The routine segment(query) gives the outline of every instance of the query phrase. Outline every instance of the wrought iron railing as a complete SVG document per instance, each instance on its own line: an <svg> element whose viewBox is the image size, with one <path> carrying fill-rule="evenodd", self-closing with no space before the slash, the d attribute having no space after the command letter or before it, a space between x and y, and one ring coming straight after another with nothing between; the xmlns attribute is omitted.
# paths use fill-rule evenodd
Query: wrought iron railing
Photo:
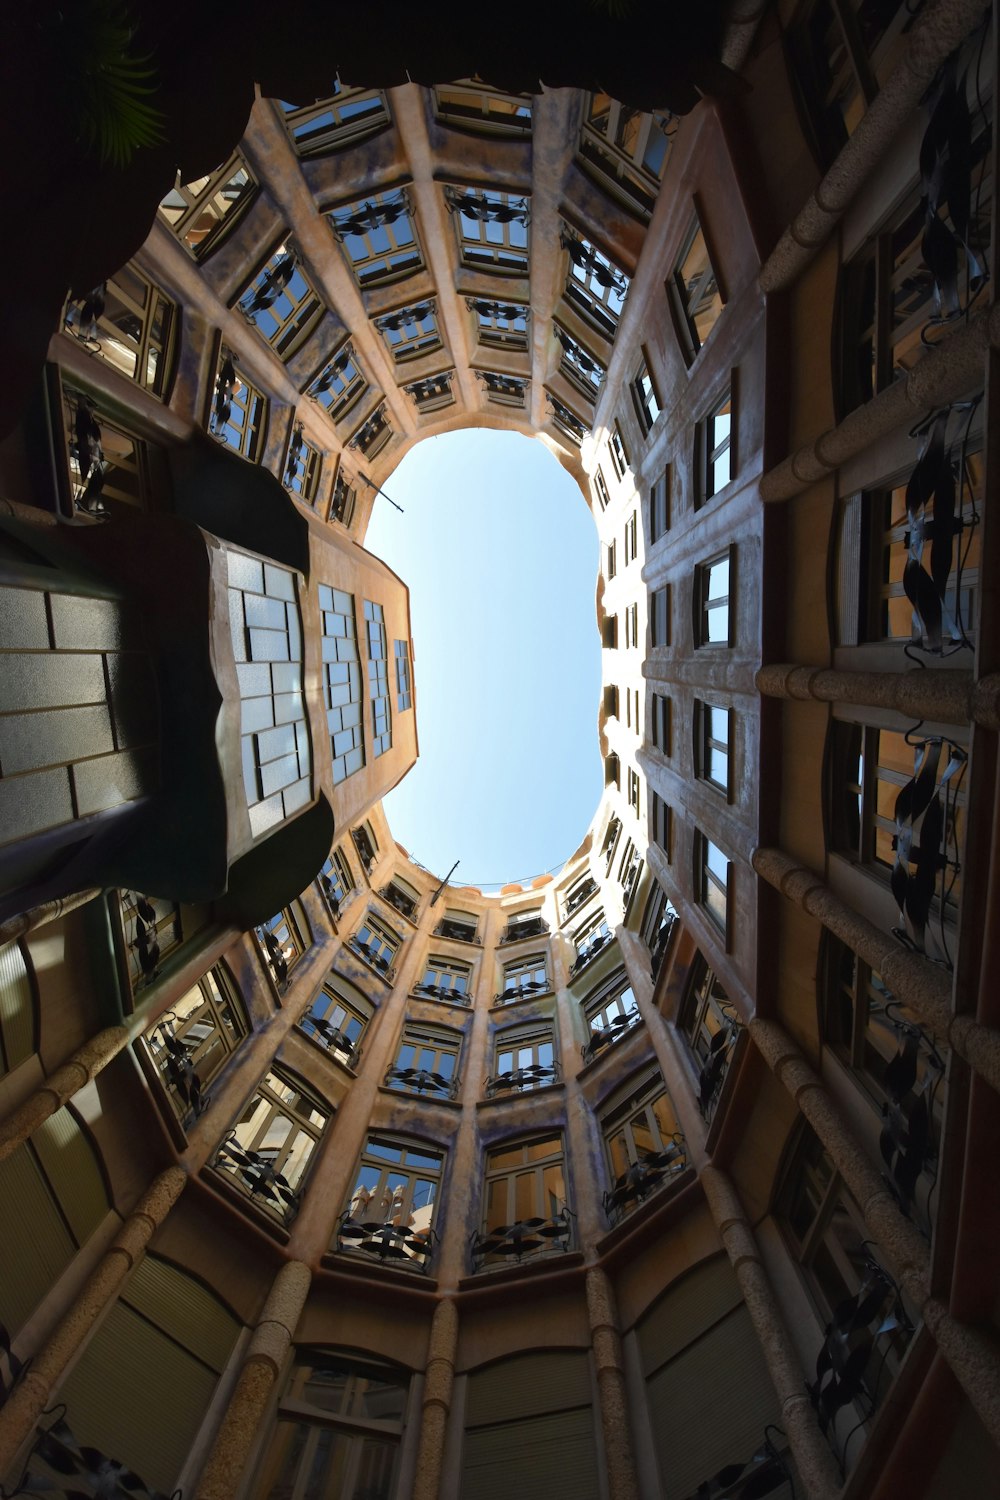
<svg viewBox="0 0 1000 1500"><path fill-rule="evenodd" d="M266 958L275 980L279 987L284 985L287 981L289 968L287 959L277 938L268 928L258 927L257 932L265 951Z"/></svg>
<svg viewBox="0 0 1000 1500"><path fill-rule="evenodd" d="M133 1500L163 1500L162 1496L123 1463L79 1442L66 1421L66 1405L61 1403L42 1414L54 1418L47 1429L39 1428L25 1460L20 1479L13 1489L3 1493L8 1496L41 1494L62 1495L68 1500L81 1500L86 1497L102 1500L126 1494Z"/></svg>
<svg viewBox="0 0 1000 1500"><path fill-rule="evenodd" d="M826 1435L842 1468L846 1472L848 1450L852 1437L874 1415L882 1390L882 1374L893 1342L908 1341L914 1330L903 1304L899 1286L868 1250L864 1242L863 1278L856 1294L837 1303L817 1358L815 1380L806 1386L822 1432ZM841 1410L853 1403L861 1409L862 1417L840 1440L836 1432L836 1420Z"/></svg>
<svg viewBox="0 0 1000 1500"><path fill-rule="evenodd" d="M500 945L505 945L529 938L535 938L548 934L550 930L548 923L540 915L520 922L509 922L500 940Z"/></svg>
<svg viewBox="0 0 1000 1500"><path fill-rule="evenodd" d="M902 926L893 933L917 951L926 953L928 939L932 904L937 893L941 918L939 938L940 956L951 966L944 926L944 912L948 895L960 870L960 857L955 830L956 801L965 773L968 755L962 747L942 737L931 737L914 743L914 775L897 794L893 811L895 860L890 877L891 890L900 912Z"/></svg>
<svg viewBox="0 0 1000 1500"><path fill-rule="evenodd" d="M473 1269L478 1272L489 1261L500 1257L520 1263L524 1258L556 1250L567 1251L570 1247L573 1213L565 1207L560 1213L549 1218L533 1217L510 1224L489 1228L484 1232L476 1232L471 1236L470 1247Z"/></svg>
<svg viewBox="0 0 1000 1500"><path fill-rule="evenodd" d="M549 980L536 980L526 981L510 988L506 988L501 992L494 994L492 1003L496 1005L507 1004L550 990Z"/></svg>
<svg viewBox="0 0 1000 1500"><path fill-rule="evenodd" d="M339 918L341 908L356 888L352 885L343 889L340 896L336 895L336 890L329 876L322 872L319 877L321 886L335 918Z"/></svg>
<svg viewBox="0 0 1000 1500"><path fill-rule="evenodd" d="M397 911L411 921L415 920L418 907L418 903L391 883L388 883L378 894Z"/></svg>
<svg viewBox="0 0 1000 1500"><path fill-rule="evenodd" d="M670 944L671 939L678 919L676 912L671 909L663 914L664 916L650 946L650 964L651 976L654 986L657 981Z"/></svg>
<svg viewBox="0 0 1000 1500"><path fill-rule="evenodd" d="M899 1003L890 999L881 1010L896 1035L899 1050L886 1067L881 1080L889 1101L883 1105L880 1151L887 1168L889 1183L903 1212L914 1219L930 1239L931 1225L927 1200L936 1180L937 1150L934 1127L934 1106L937 1093L945 1075L945 1061L929 1036L919 1025L899 1014ZM916 1200L917 1185L922 1177L928 1181L928 1191L919 1210Z"/></svg>
<svg viewBox="0 0 1000 1500"><path fill-rule="evenodd" d="M390 1066L383 1077L383 1086L400 1088L408 1092L420 1095L428 1094L443 1098L456 1099L460 1088L460 1075L448 1077L444 1074L414 1067Z"/></svg>
<svg viewBox="0 0 1000 1500"><path fill-rule="evenodd" d="M721 1000L717 1002L724 1018L723 1023L711 1037L707 1055L702 1062L698 1082L698 1099L699 1109L706 1122L710 1122L714 1116L726 1077L734 1055L737 1042L744 1027L731 1002Z"/></svg>
<svg viewBox="0 0 1000 1500"><path fill-rule="evenodd" d="M177 1036L175 1028L179 1020L173 1011L167 1011L159 1020L152 1034L162 1053L167 1082L184 1106L184 1119L197 1119L207 1108L210 1098L192 1061L192 1055L202 1038L194 1035L190 1041Z"/></svg>
<svg viewBox="0 0 1000 1500"><path fill-rule="evenodd" d="M644 1153L617 1178L612 1188L603 1194L604 1212L613 1228L638 1205L684 1171L688 1164L685 1138L679 1133L672 1136L669 1143L662 1151Z"/></svg>
<svg viewBox="0 0 1000 1500"><path fill-rule="evenodd" d="M377 852L373 847L364 831L360 829L351 829L351 836L362 865L366 872L370 874L377 860Z"/></svg>
<svg viewBox="0 0 1000 1500"><path fill-rule="evenodd" d="M377 1221L361 1221L350 1218L350 1210L346 1210L338 1220L337 1241L337 1252L355 1252L401 1269L417 1270L426 1273L438 1237L433 1229L414 1229L409 1226Z"/></svg>
<svg viewBox="0 0 1000 1500"><path fill-rule="evenodd" d="M572 890L566 900L565 909L567 917L571 915L584 905L589 898L597 892L598 888L597 882L591 877L587 877L585 881L578 887Z"/></svg>
<svg viewBox="0 0 1000 1500"><path fill-rule="evenodd" d="M348 947L359 957L384 978L388 980L392 978L392 959L388 958L372 943L365 943L355 933L348 941Z"/></svg>
<svg viewBox="0 0 1000 1500"><path fill-rule="evenodd" d="M613 934L609 931L603 931L596 934L583 946L579 948L569 972L571 978L577 974L613 942Z"/></svg>
<svg viewBox="0 0 1000 1500"><path fill-rule="evenodd" d="M453 987L421 981L413 986L413 994L467 1007L471 1005L471 995L466 991Z"/></svg>
<svg viewBox="0 0 1000 1500"><path fill-rule="evenodd" d="M502 1093L510 1092L518 1094L561 1081L559 1064L555 1062L549 1065L533 1064L488 1077L484 1091L487 1098L493 1098Z"/></svg>
<svg viewBox="0 0 1000 1500"><path fill-rule="evenodd" d="M445 918L440 921L434 931L434 935L444 937L452 940L475 944L481 946L481 941L478 936L477 926L454 921Z"/></svg>
<svg viewBox="0 0 1000 1500"><path fill-rule="evenodd" d="M300 1029L328 1051L341 1054L348 1067L356 1069L361 1057L361 1048L357 1046L345 1035L343 1031L322 1017L306 1015L299 1024Z"/></svg>
<svg viewBox="0 0 1000 1500"><path fill-rule="evenodd" d="M281 1172L277 1171L271 1159L262 1153L244 1147L232 1134L218 1147L211 1164L236 1184L253 1199L259 1199L288 1224L294 1219L300 1206L301 1195Z"/></svg>
<svg viewBox="0 0 1000 1500"><path fill-rule="evenodd" d="M588 1041L580 1047L583 1065L588 1064L605 1049L614 1045L625 1037L642 1019L637 1007L633 1007L616 1018L606 1027L593 1027Z"/></svg>

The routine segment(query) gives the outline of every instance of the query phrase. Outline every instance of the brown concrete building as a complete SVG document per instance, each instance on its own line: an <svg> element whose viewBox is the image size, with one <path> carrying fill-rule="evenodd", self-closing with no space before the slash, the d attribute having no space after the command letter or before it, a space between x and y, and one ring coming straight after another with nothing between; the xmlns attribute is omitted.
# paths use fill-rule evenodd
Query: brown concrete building
<svg viewBox="0 0 1000 1500"><path fill-rule="evenodd" d="M0 848L0 1472L8 1491L51 1474L89 1494L114 1459L158 1491L253 1500L481 1500L509 1494L620 1500L761 1495L940 1500L995 1492L1000 1464L996 1139L1000 1058L996 965L998 635L994 594L997 362L993 18L983 4L937 0L915 7L782 2L730 20L722 56L747 84L672 117L569 88L510 95L475 82L346 89L315 104L258 98L235 155L169 194L134 258L68 306L40 379L1 449ZM421 437L464 425L534 433L578 480L602 541L595 630L604 668L599 728L608 789L577 853L559 874L493 895L444 884L396 845L379 801L416 758L419 683L405 585L362 546L376 490Z"/></svg>

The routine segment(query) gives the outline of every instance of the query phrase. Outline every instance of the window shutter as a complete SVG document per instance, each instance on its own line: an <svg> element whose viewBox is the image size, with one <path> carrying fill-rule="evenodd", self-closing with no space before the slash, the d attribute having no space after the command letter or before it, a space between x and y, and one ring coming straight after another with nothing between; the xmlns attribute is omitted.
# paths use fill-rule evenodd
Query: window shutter
<svg viewBox="0 0 1000 1500"><path fill-rule="evenodd" d="M464 1500L509 1500L514 1493L522 1500L545 1500L554 1495L572 1495L575 1500L599 1500L589 1360L583 1351L547 1351L508 1358L469 1376L461 1493Z"/></svg>
<svg viewBox="0 0 1000 1500"><path fill-rule="evenodd" d="M11 1071L35 1051L34 1007L31 983L26 964L18 942L12 942L0 947L0 1072Z"/></svg>
<svg viewBox="0 0 1000 1500"><path fill-rule="evenodd" d="M0 1318L12 1336L20 1329L72 1259L76 1248L29 1144L24 1144L0 1165L0 1222L4 1226L0 1241Z"/></svg>
<svg viewBox="0 0 1000 1500"><path fill-rule="evenodd" d="M33 1135L32 1143L77 1242L82 1245L98 1227L111 1207L102 1175L89 1140L69 1108L63 1107L43 1123Z"/></svg>
<svg viewBox="0 0 1000 1500"><path fill-rule="evenodd" d="M648 1375L677 1354L704 1331L741 1302L739 1287L726 1256L722 1254L684 1277L661 1298L642 1319L637 1329L644 1373Z"/></svg>

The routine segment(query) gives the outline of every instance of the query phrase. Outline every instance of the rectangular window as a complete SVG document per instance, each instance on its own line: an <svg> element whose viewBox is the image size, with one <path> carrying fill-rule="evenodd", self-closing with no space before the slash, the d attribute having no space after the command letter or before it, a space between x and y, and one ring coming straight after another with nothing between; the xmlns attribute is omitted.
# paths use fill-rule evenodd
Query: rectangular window
<svg viewBox="0 0 1000 1500"><path fill-rule="evenodd" d="M602 643L604 648L611 649L617 648L618 635L617 616L612 615L605 618L602 627Z"/></svg>
<svg viewBox="0 0 1000 1500"><path fill-rule="evenodd" d="M577 446L581 444L589 429L586 424L576 413L548 391L546 395L555 425Z"/></svg>
<svg viewBox="0 0 1000 1500"><path fill-rule="evenodd" d="M486 1097L495 1097L522 1094L558 1081L558 1072L551 1024L526 1028L505 1028L496 1034L492 1074L486 1083Z"/></svg>
<svg viewBox="0 0 1000 1500"><path fill-rule="evenodd" d="M553 1135L504 1145L486 1153L484 1192L484 1231L472 1248L476 1266L509 1263L566 1248L569 1226L564 1214L567 1207L561 1136ZM564 1236L511 1235L512 1228L524 1226L531 1220L543 1220L556 1228L560 1220L566 1221Z"/></svg>
<svg viewBox="0 0 1000 1500"><path fill-rule="evenodd" d="M257 185L244 159L237 152L212 173L186 184L177 183L160 204L159 213L188 252L197 259L203 259L218 246L243 215L256 193Z"/></svg>
<svg viewBox="0 0 1000 1500"><path fill-rule="evenodd" d="M209 419L209 429L212 435L251 462L259 461L263 448L268 406L266 399L236 368L236 357L223 346L220 351L214 394Z"/></svg>
<svg viewBox="0 0 1000 1500"><path fill-rule="evenodd" d="M456 1098L459 1084L458 1063L461 1047L461 1033L448 1029L410 1022L405 1025L395 1063L386 1074L384 1082L386 1087L402 1092L431 1097Z"/></svg>
<svg viewBox="0 0 1000 1500"><path fill-rule="evenodd" d="M696 831L695 845L698 868L698 899L724 934L728 931L728 892L730 869L730 862L724 853L704 835Z"/></svg>
<svg viewBox="0 0 1000 1500"><path fill-rule="evenodd" d="M653 692L651 704L651 732L652 744L667 757L672 756L672 699Z"/></svg>
<svg viewBox="0 0 1000 1500"><path fill-rule="evenodd" d="M521 275L528 273L528 261L530 209L526 198L491 190L474 191L447 186L445 190L446 207L455 217L461 262L465 266L494 273Z"/></svg>
<svg viewBox="0 0 1000 1500"><path fill-rule="evenodd" d="M66 309L65 328L95 354L126 378L159 398L166 394L170 370L176 309L173 303L129 262L89 295L71 300Z"/></svg>
<svg viewBox="0 0 1000 1500"><path fill-rule="evenodd" d="M639 1083L626 1085L625 1097L620 1090L601 1111L600 1121L610 1169L611 1189L605 1195L604 1204L610 1223L616 1224L650 1195L682 1172L687 1164L683 1138L661 1074L655 1070Z"/></svg>
<svg viewBox="0 0 1000 1500"><path fill-rule="evenodd" d="M562 349L560 372L592 403L596 400L606 373L605 366L556 322L554 330Z"/></svg>
<svg viewBox="0 0 1000 1500"><path fill-rule="evenodd" d="M625 1036L640 1020L633 990L629 984L626 972L622 969L584 1002L584 1016L589 1029L589 1038L581 1051L584 1064L593 1060L599 1053Z"/></svg>
<svg viewBox="0 0 1000 1500"><path fill-rule="evenodd" d="M396 875L378 892L395 910L412 922L416 921L420 898L419 892L401 877Z"/></svg>
<svg viewBox="0 0 1000 1500"><path fill-rule="evenodd" d="M380 604L364 600L368 653L369 694L372 706L373 753L377 758L391 747L391 718L389 701L387 647L383 608Z"/></svg>
<svg viewBox="0 0 1000 1500"><path fill-rule="evenodd" d="M650 547L659 541L670 528L670 469L668 466L651 486L649 497L649 524L648 531Z"/></svg>
<svg viewBox="0 0 1000 1500"><path fill-rule="evenodd" d="M296 252L280 245L245 289L237 304L239 310L282 361L287 361L302 345L316 328L324 312L322 303L301 269Z"/></svg>
<svg viewBox="0 0 1000 1500"><path fill-rule="evenodd" d="M695 699L694 705L696 740L696 774L728 797L730 790L730 755L732 714L730 709Z"/></svg>
<svg viewBox="0 0 1000 1500"><path fill-rule="evenodd" d="M303 437L301 422L292 427L286 455L283 480L285 487L305 503L312 505L318 493L322 467L322 454Z"/></svg>
<svg viewBox="0 0 1000 1500"><path fill-rule="evenodd" d="M332 852L321 868L318 879L325 896L332 908L335 916L339 916L341 908L355 888L354 877L349 863L342 850L338 849Z"/></svg>
<svg viewBox="0 0 1000 1500"><path fill-rule="evenodd" d="M324 367L307 388L306 394L326 410L333 421L340 421L354 408L368 386L357 362L352 346L347 343Z"/></svg>
<svg viewBox="0 0 1000 1500"><path fill-rule="evenodd" d="M370 875L377 861L378 855L378 843L370 823L366 821L351 830L351 837L364 870Z"/></svg>
<svg viewBox="0 0 1000 1500"><path fill-rule="evenodd" d="M338 472L333 488L329 518L349 527L353 518L356 499L356 489L351 483L342 467Z"/></svg>
<svg viewBox="0 0 1000 1500"><path fill-rule="evenodd" d="M474 316L477 339L481 346L523 351L528 347L527 331L530 310L526 305L482 298L466 297L466 306Z"/></svg>
<svg viewBox="0 0 1000 1500"><path fill-rule="evenodd" d="M245 1018L234 997L232 985L221 966L208 973L158 1020L145 1035L145 1043L179 1119L184 1123L197 1118L208 1105L207 1090L247 1031Z"/></svg>
<svg viewBox="0 0 1000 1500"><path fill-rule="evenodd" d="M622 433L619 424L615 420L608 440L608 444L614 470L619 480L623 480L629 466L629 460Z"/></svg>
<svg viewBox="0 0 1000 1500"><path fill-rule="evenodd" d="M610 497L603 474L599 466L593 477L595 486L602 511L605 510L610 502Z"/></svg>
<svg viewBox="0 0 1000 1500"><path fill-rule="evenodd" d="M304 954L310 945L311 939L301 902L295 901L288 907L282 909L265 923L258 925L255 929L271 970L278 984L283 986L291 970Z"/></svg>
<svg viewBox="0 0 1000 1500"><path fill-rule="evenodd" d="M639 424L644 435L648 435L661 411L660 401L645 359L631 383L632 398Z"/></svg>
<svg viewBox="0 0 1000 1500"><path fill-rule="evenodd" d="M503 988L502 993L494 997L494 1003L507 1004L545 992L550 988L547 970L547 962L544 954L536 954L508 962L503 967Z"/></svg>
<svg viewBox="0 0 1000 1500"><path fill-rule="evenodd" d="M696 426L697 451L696 455L697 477L696 507L706 503L728 485L734 472L733 430L732 425L733 406L731 392L727 391L705 419Z"/></svg>
<svg viewBox="0 0 1000 1500"><path fill-rule="evenodd" d="M382 193L328 213L327 217L334 235L341 244L357 281L362 290L400 280L420 270L423 264L408 196L404 188L392 192Z"/></svg>
<svg viewBox="0 0 1000 1500"><path fill-rule="evenodd" d="M427 1270L435 1238L433 1226L444 1164L444 1155L419 1143L371 1134L363 1151L348 1205L342 1215L337 1235L337 1250L361 1253L400 1269Z"/></svg>
<svg viewBox="0 0 1000 1500"><path fill-rule="evenodd" d="M638 817L640 812L640 779L638 773L630 767L627 772L627 793L629 805L633 808Z"/></svg>
<svg viewBox="0 0 1000 1500"><path fill-rule="evenodd" d="M513 137L524 139L530 137L532 116L531 96L527 95L507 95L482 86L451 84L434 88L434 96L437 118L443 123L481 135Z"/></svg>
<svg viewBox="0 0 1000 1500"><path fill-rule="evenodd" d="M333 781L336 785L360 769L365 763L362 720L361 672L356 632L354 600L351 595L320 583L318 592L322 623L323 690L333 761Z"/></svg>
<svg viewBox="0 0 1000 1500"><path fill-rule="evenodd" d="M407 384L403 388L421 412L432 412L454 403L455 398L451 386L453 371L448 370L427 378Z"/></svg>
<svg viewBox="0 0 1000 1500"><path fill-rule="evenodd" d="M603 909L599 908L589 915L573 934L573 941L576 952L570 971L571 977L575 976L613 941L613 937Z"/></svg>
<svg viewBox="0 0 1000 1500"><path fill-rule="evenodd" d="M466 913L451 909L447 909L444 916L435 930L436 935L463 942L474 943L478 942L478 920L474 913Z"/></svg>
<svg viewBox="0 0 1000 1500"><path fill-rule="evenodd" d="M730 646L732 642L731 615L731 597L733 581L734 562L731 550L695 568L695 646Z"/></svg>
<svg viewBox="0 0 1000 1500"><path fill-rule="evenodd" d="M128 964L130 985L134 993L157 977L160 964L207 923L207 909L186 905L121 889L118 899L122 934Z"/></svg>
<svg viewBox="0 0 1000 1500"><path fill-rule="evenodd" d="M650 809L650 840L660 847L669 863L671 859L672 811L670 807L656 792L651 794Z"/></svg>
<svg viewBox="0 0 1000 1500"><path fill-rule="evenodd" d="M634 510L625 525L625 561L626 567L637 558L637 514Z"/></svg>
<svg viewBox="0 0 1000 1500"><path fill-rule="evenodd" d="M418 304L412 304L374 318L374 325L380 331L395 362L402 363L435 351L441 347L441 340L438 328L435 299L431 298Z"/></svg>
<svg viewBox="0 0 1000 1500"><path fill-rule="evenodd" d="M397 700L397 709L401 712L412 708L412 694L409 649L409 643L404 640L394 640L394 653L396 672Z"/></svg>
<svg viewBox="0 0 1000 1500"><path fill-rule="evenodd" d="M637 603L626 607L625 614L626 638L625 643L627 648L635 648L639 647Z"/></svg>
<svg viewBox="0 0 1000 1500"><path fill-rule="evenodd" d="M301 1085L275 1071L266 1075L216 1152L212 1165L260 1206L287 1223L294 1218L299 1208L309 1164L332 1112Z"/></svg>
<svg viewBox="0 0 1000 1500"><path fill-rule="evenodd" d="M613 340L629 285L629 278L589 241L577 234L563 223L559 241L568 254L568 274L565 290L566 300L605 338Z"/></svg>
<svg viewBox="0 0 1000 1500"><path fill-rule="evenodd" d="M383 401L371 414L349 440L348 447L360 451L365 457L373 458L386 446L392 435L392 431L385 405Z"/></svg>
<svg viewBox="0 0 1000 1500"><path fill-rule="evenodd" d="M306 805L312 798L310 737L303 694L303 646L296 592L296 575L291 570L227 549L228 595L231 635L241 702L241 738L244 784L251 832L255 839Z"/></svg>
<svg viewBox="0 0 1000 1500"><path fill-rule="evenodd" d="M384 977L389 977L396 956L401 946L400 935L370 911L358 929L349 940L350 946L357 955Z"/></svg>
<svg viewBox="0 0 1000 1500"><path fill-rule="evenodd" d="M691 364L710 334L721 314L724 301L699 220L695 214L667 286L674 324L686 361Z"/></svg>
<svg viewBox="0 0 1000 1500"><path fill-rule="evenodd" d="M467 1006L471 1004L472 969L470 965L460 960L431 955L428 959L422 980L414 986L414 993L440 1001ZM440 933L444 936L452 936L452 933Z"/></svg>
<svg viewBox="0 0 1000 1500"><path fill-rule="evenodd" d="M606 576L609 581L615 577L616 571L616 544L612 542L607 545L606 552Z"/></svg>
<svg viewBox="0 0 1000 1500"><path fill-rule="evenodd" d="M668 647L671 641L670 598L670 585L665 585L649 594L649 631L651 648Z"/></svg>
<svg viewBox="0 0 1000 1500"><path fill-rule="evenodd" d="M112 513L121 505L144 508L150 501L150 445L110 419L91 398L64 380L62 386L68 493L72 510L99 517Z"/></svg>
<svg viewBox="0 0 1000 1500"><path fill-rule="evenodd" d="M475 375L483 384L488 400L496 404L520 408L524 407L526 390L530 382L526 377L516 376L494 371L476 370Z"/></svg>
<svg viewBox="0 0 1000 1500"><path fill-rule="evenodd" d="M384 97L380 91L346 88L336 79L334 96L300 108L282 101L279 106L284 113L284 122L297 155L304 158L319 155L351 145L388 125L391 119Z"/></svg>
<svg viewBox="0 0 1000 1500"><path fill-rule="evenodd" d="M374 1009L369 1002L352 989L350 1000L340 994L334 985L328 983L322 989L307 1013L297 1023L302 1032L352 1070L360 1059L360 1043Z"/></svg>
<svg viewBox="0 0 1000 1500"><path fill-rule="evenodd" d="M589 174L639 218L649 222L669 151L671 117L667 114L641 112L621 104L604 93L592 93L580 140L580 160Z"/></svg>

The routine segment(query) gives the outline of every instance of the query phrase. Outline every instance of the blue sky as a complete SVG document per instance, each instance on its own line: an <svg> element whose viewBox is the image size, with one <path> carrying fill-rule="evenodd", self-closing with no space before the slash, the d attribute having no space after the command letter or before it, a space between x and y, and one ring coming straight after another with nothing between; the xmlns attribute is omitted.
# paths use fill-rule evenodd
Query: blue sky
<svg viewBox="0 0 1000 1500"><path fill-rule="evenodd" d="M384 488L406 511L401 515L378 496L364 545L391 565L410 587L419 761L384 803L392 834L422 864L441 877L459 859L453 882L490 886L540 874L565 860L580 844L604 790L597 731L600 684L600 647L594 608L599 549L596 528L578 487L541 442L517 434L479 429L425 439L405 457Z"/></svg>

